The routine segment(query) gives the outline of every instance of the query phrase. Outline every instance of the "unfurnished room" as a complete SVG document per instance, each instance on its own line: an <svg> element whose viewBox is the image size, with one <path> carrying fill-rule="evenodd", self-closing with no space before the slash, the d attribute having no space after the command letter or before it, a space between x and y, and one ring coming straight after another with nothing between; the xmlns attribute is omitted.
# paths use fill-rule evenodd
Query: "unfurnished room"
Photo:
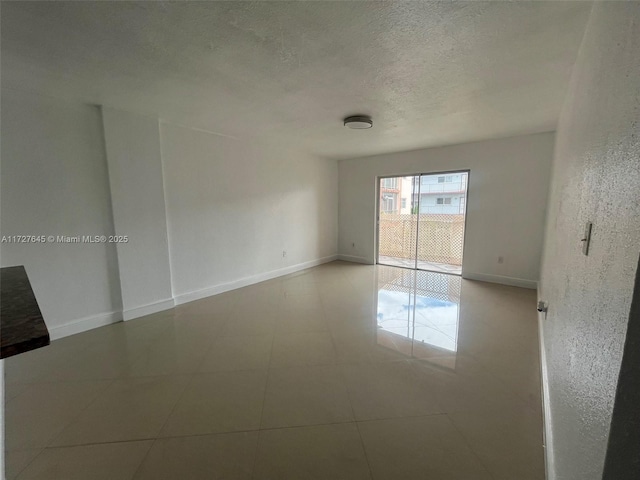
<svg viewBox="0 0 640 480"><path fill-rule="evenodd" d="M0 1L0 398L0 480L636 480L640 474L640 1Z"/></svg>

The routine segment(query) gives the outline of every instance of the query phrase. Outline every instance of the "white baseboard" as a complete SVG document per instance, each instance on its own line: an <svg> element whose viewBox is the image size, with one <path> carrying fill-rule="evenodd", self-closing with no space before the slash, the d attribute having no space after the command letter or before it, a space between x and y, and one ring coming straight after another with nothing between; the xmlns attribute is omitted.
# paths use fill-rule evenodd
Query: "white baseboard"
<svg viewBox="0 0 640 480"><path fill-rule="evenodd" d="M471 273L463 272L462 277L466 279L475 280L506 285L532 289L537 289L538 283L537 281L505 276L487 274L477 273Z"/></svg>
<svg viewBox="0 0 640 480"><path fill-rule="evenodd" d="M169 299L121 312L111 312L83 318L69 322L65 324L49 328L50 338L54 340L125 320L126 321L172 308L176 305L185 303L257 283L306 269L336 260L339 255L328 256L256 275L242 278L238 280L218 285L189 293L178 295L173 299Z"/></svg>
<svg viewBox="0 0 640 480"><path fill-rule="evenodd" d="M336 260L338 257L336 254L325 257L274 270L267 272L246 277L233 281L216 285L211 287L174 296L176 306L182 304L247 286L296 272Z"/></svg>
<svg viewBox="0 0 640 480"><path fill-rule="evenodd" d="M108 312L75 320L61 325L49 328L49 331L51 340L56 340L61 338L90 330L96 328L108 325L122 321L122 316L121 312Z"/></svg>
<svg viewBox="0 0 640 480"><path fill-rule="evenodd" d="M337 254L337 259L339 260L356 263L360 263L364 264L373 265L374 263L367 259L368 258L358 256L346 255L339 254L338 256Z"/></svg>
<svg viewBox="0 0 640 480"><path fill-rule="evenodd" d="M130 320L155 313L173 308L175 305L174 299L170 298L161 301L127 310L123 311L123 320L126 321Z"/></svg>
<svg viewBox="0 0 640 480"><path fill-rule="evenodd" d="M553 444L553 439L550 400L546 354L544 339L544 323L546 314L542 312L538 314L538 326L540 359L543 408L543 439L545 462L546 480L555 480L555 468Z"/></svg>
<svg viewBox="0 0 640 480"><path fill-rule="evenodd" d="M125 312L110 312L82 318L60 325L48 328L51 340L55 340L79 333L125 320L129 320L161 311L173 308L174 304L173 298L160 302L129 310Z"/></svg>

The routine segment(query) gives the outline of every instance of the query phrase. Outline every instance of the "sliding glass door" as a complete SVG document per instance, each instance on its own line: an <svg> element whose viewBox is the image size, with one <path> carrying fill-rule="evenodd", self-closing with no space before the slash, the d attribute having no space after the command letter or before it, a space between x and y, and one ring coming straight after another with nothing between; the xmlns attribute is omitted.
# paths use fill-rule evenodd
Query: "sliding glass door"
<svg viewBox="0 0 640 480"><path fill-rule="evenodd" d="M421 174L380 178L378 192L378 263L387 265L461 275L464 244L464 235L467 198L468 172L446 172L437 174Z"/></svg>

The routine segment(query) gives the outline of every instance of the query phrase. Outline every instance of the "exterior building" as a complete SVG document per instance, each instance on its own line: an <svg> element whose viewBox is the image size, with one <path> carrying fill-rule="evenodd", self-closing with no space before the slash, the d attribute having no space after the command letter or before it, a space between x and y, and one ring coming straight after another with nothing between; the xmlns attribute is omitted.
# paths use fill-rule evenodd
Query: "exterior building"
<svg viewBox="0 0 640 480"><path fill-rule="evenodd" d="M417 213L418 205L420 214L464 214L468 174L464 172L441 175L429 175L381 178L380 183L380 213L393 214L406 214Z"/></svg>
<svg viewBox="0 0 640 480"><path fill-rule="evenodd" d="M408 176L406 177L401 177L400 208L400 214L412 214L412 192L413 176Z"/></svg>
<svg viewBox="0 0 640 480"><path fill-rule="evenodd" d="M390 214L395 213L399 213L401 203L399 202L401 189L401 182L399 181L399 177L392 177L388 178L384 178L380 180L380 213L386 213Z"/></svg>
<svg viewBox="0 0 640 480"><path fill-rule="evenodd" d="M424 175L419 177L415 176L414 185L413 201L414 205L418 205L418 197L419 199L420 213L439 214L465 214L465 207L468 173L464 172L439 175Z"/></svg>
<svg viewBox="0 0 640 480"><path fill-rule="evenodd" d="M380 212L391 214L410 214L412 208L411 197L413 180L413 176L405 177L392 177L380 179Z"/></svg>

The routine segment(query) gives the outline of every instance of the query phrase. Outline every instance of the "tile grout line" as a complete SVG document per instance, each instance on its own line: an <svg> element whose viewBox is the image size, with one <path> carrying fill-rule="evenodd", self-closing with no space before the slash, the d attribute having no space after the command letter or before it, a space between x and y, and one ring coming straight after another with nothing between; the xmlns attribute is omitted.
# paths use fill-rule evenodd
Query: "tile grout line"
<svg viewBox="0 0 640 480"><path fill-rule="evenodd" d="M320 299L322 306L323 314L325 323L327 327L327 330L329 334L334 352L334 360L336 360L333 365L337 366L344 364L340 362L335 357L337 356L336 340L335 342L334 334L332 330L329 326L326 301L323 298L322 294L320 294ZM343 381L346 388L346 381L341 371L341 376L343 379ZM343 275L343 277L347 279L347 282L349 282L348 278ZM349 396L349 401L352 408L351 400ZM353 416L355 422L355 413ZM347 389L347 395L348 393L348 387Z"/></svg>
<svg viewBox="0 0 640 480"><path fill-rule="evenodd" d="M18 473L15 478L17 479L33 462L43 454L45 450L49 448L50 444L64 432L72 424L77 420L84 411L88 409L91 405L97 401L100 395L114 383L117 379L113 379L97 394L96 394L95 398L86 405L85 408L81 409L76 416L71 419L68 424L50 438L45 446L40 448L40 452L29 461L24 466ZM84 380L84 382L89 381L103 381L101 380ZM53 384L59 382L49 382Z"/></svg>
<svg viewBox="0 0 640 480"><path fill-rule="evenodd" d="M153 439L150 444L147 450L141 459L135 470L131 476L131 480L134 480L140 471L142 466L146 460L149 455L150 452L155 445L157 440L158 439ZM120 443L122 442L117 442Z"/></svg>
<svg viewBox="0 0 640 480"><path fill-rule="evenodd" d="M251 478L254 479L255 470L260 442L260 433L262 430L262 425L269 383L272 359L273 355L273 347L275 342L275 338L277 325L274 324L274 329L271 335L271 346L269 354L269 360L267 363L266 376L259 423L257 433L258 431L253 457L251 467ZM282 307L282 302L281 293L278 293L278 310ZM282 287L281 282L280 283L280 287Z"/></svg>
<svg viewBox="0 0 640 480"><path fill-rule="evenodd" d="M131 478L134 479L140 470L142 466L146 460L151 450L155 445L160 438L160 434L165 427L169 419L173 414L177 406L184 396L189 386L195 377L196 374L191 374L189 379L185 382L185 386L164 421L160 428L159 428L155 437L151 438L152 442L147 451L141 460L139 464ZM123 443L121 442L115 442L118 443Z"/></svg>
<svg viewBox="0 0 640 480"><path fill-rule="evenodd" d="M365 461L366 461L370 479L373 479L373 474L371 464L363 438L360 430L359 425L353 404L350 391L345 373L342 369L338 367L340 377L342 378L343 385L346 391L354 423L360 439L360 444L365 457ZM330 335L335 350L335 341L331 332L330 331ZM323 303L324 308L324 300Z"/></svg>
<svg viewBox="0 0 640 480"><path fill-rule="evenodd" d="M487 367L477 356L469 352L465 354L478 364L484 373L496 381L503 388L504 392L514 397L521 403L523 407L534 412L535 414L535 411L526 399L522 397L517 388L515 388L506 381L499 376L494 373L491 368Z"/></svg>
<svg viewBox="0 0 640 480"><path fill-rule="evenodd" d="M336 362L335 366L338 370L344 388L345 388L353 420L355 424L361 444L370 477L372 480L373 475L371 466L364 442L361 434L351 396L348 386L348 382L343 371L343 369L339 367L343 363ZM329 328L327 320L327 305L321 294L320 297L325 319L325 323L327 323L327 327L334 351L334 354L337 356L336 342L331 328ZM345 276L348 283L353 286L347 276Z"/></svg>
<svg viewBox="0 0 640 480"><path fill-rule="evenodd" d="M186 392L191 385L198 373L191 373L188 380L185 383L185 385L179 395L171 410L165 419L165 420L157 432L155 439L163 438L165 437L160 437L160 433L161 434L178 405L183 398Z"/></svg>
<svg viewBox="0 0 640 480"><path fill-rule="evenodd" d="M371 462L369 459L369 455L367 452L367 448L362 437L362 433L360 430L360 422L356 421L355 420L356 428L357 432L358 430L358 435L360 438L360 445L362 445L362 450L364 453L364 459L365 459L367 463L367 467L369 470L369 478L373 479L373 470L371 467Z"/></svg>
<svg viewBox="0 0 640 480"><path fill-rule="evenodd" d="M220 331L216 330L214 337L211 339L210 344L203 350L205 350L197 366L192 373L194 375L200 373L210 373L208 372L204 372L201 370L204 363L208 355L213 349L220 339L224 337L218 335ZM220 330L225 327L219 327ZM225 325L227 320L225 320Z"/></svg>
<svg viewBox="0 0 640 480"><path fill-rule="evenodd" d="M102 441L83 443L79 443L41 447L41 450L53 450L88 446L105 445L161 440L170 440L199 437L216 436L224 436L237 434L241 434L285 430L349 424L384 421L411 418L422 418L449 415L446 413L434 413L432 414L425 414L387 417L364 419L360 420L352 419L344 421L328 422L295 425L255 429L226 431L222 432L202 433L197 433L185 435L174 435L163 437L153 436L120 440ZM35 450L33 449L16 449L10 451Z"/></svg>
<svg viewBox="0 0 640 480"><path fill-rule="evenodd" d="M360 438L361 444L367 465L369 473L369 477L373 480L373 473L370 460L367 451L359 426L359 422L354 419L354 421L359 438Z"/></svg>
<svg viewBox="0 0 640 480"><path fill-rule="evenodd" d="M69 422L69 423L56 434L51 437L45 447L46 448L50 447L52 442L53 442L58 438L73 424L77 421L84 412L88 410L91 406L97 402L101 395L113 385L118 379L114 378L115 379L110 379L109 383L95 395L95 397L76 415ZM107 381L105 380L84 380L87 381Z"/></svg>
<svg viewBox="0 0 640 480"><path fill-rule="evenodd" d="M47 447L43 447L45 448L41 448L39 452L28 462L18 471L14 478L17 480L24 471L45 451ZM6 480L12 480L8 478L7 478ZM6 457L6 452L5 455Z"/></svg>
<svg viewBox="0 0 640 480"><path fill-rule="evenodd" d="M457 426L451 417L449 413L446 413L445 415L447 419L453 427L455 431L459 434L473 455L477 460L483 467L488 474L491 479L496 480L496 479L493 473L488 467L485 463L480 456L472 446L470 442L460 429Z"/></svg>

